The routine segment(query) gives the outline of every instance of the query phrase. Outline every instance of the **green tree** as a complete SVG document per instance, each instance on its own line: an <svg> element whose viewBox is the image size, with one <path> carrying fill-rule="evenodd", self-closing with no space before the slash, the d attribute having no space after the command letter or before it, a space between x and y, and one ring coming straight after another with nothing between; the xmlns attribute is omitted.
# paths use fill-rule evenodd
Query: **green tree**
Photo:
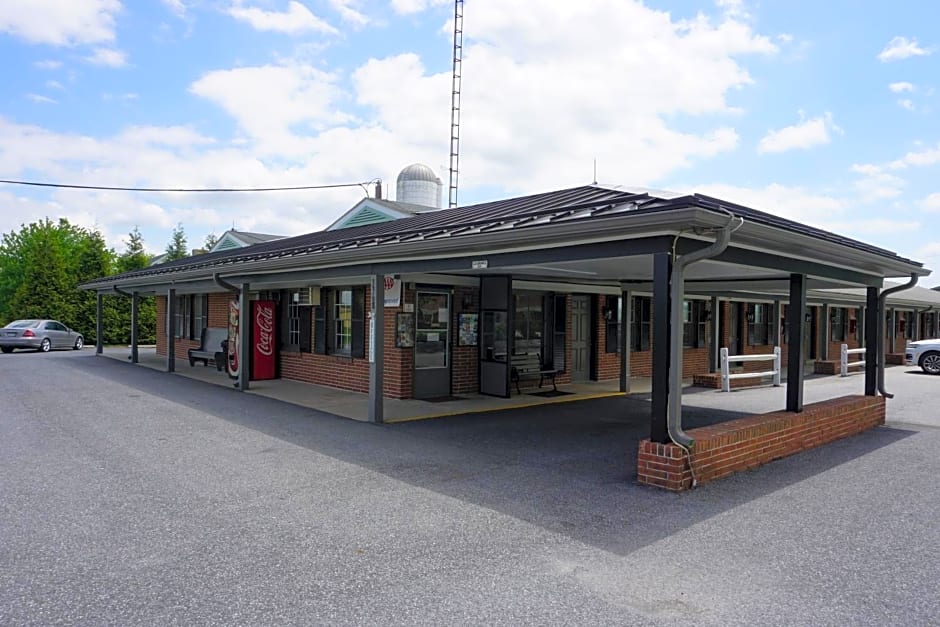
<svg viewBox="0 0 940 627"><path fill-rule="evenodd" d="M143 237L136 225L133 230L129 233L125 250L118 259L117 266L118 272L122 273L145 268L149 265L151 257L146 252L144 245Z"/></svg>
<svg viewBox="0 0 940 627"><path fill-rule="evenodd" d="M166 261L172 261L184 258L188 256L187 239L182 224L178 224L173 231L171 240L167 246L166 251Z"/></svg>
<svg viewBox="0 0 940 627"><path fill-rule="evenodd" d="M117 260L117 269L119 273L125 273L143 269L149 266L151 258L146 252L143 237L137 226L128 235L125 250ZM140 344L151 344L156 342L156 307L154 297L140 296L138 300L138 339ZM131 312L132 302L130 298L123 297L118 301L120 314L122 332L117 341L121 343L129 343L131 339Z"/></svg>
<svg viewBox="0 0 940 627"><path fill-rule="evenodd" d="M206 237L203 246L206 252L210 252L214 246L218 243L218 237L213 233L215 232L210 232Z"/></svg>

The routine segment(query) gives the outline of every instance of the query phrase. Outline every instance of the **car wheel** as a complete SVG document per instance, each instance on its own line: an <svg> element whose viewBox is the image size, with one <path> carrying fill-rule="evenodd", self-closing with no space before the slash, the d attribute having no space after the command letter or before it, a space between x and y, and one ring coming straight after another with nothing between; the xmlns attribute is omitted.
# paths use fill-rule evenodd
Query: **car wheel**
<svg viewBox="0 0 940 627"><path fill-rule="evenodd" d="M49 352L51 349L51 342L49 338L44 338L41 343L39 350L42 352Z"/></svg>
<svg viewBox="0 0 940 627"><path fill-rule="evenodd" d="M940 352L930 351L923 355L920 360L920 366L925 373L936 375L940 375Z"/></svg>
<svg viewBox="0 0 940 627"><path fill-rule="evenodd" d="M3 353L8 354L13 352L14 348L12 347L2 347L0 350L2 350Z"/></svg>
<svg viewBox="0 0 940 627"><path fill-rule="evenodd" d="M74 350L80 350L82 349L84 344L83 342L83 338L80 336L76 338L75 343L73 347Z"/></svg>

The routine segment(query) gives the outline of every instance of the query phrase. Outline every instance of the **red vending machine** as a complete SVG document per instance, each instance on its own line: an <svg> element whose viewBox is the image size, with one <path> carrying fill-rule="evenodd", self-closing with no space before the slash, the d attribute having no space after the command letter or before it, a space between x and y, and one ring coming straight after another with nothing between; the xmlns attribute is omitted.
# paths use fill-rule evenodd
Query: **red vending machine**
<svg viewBox="0 0 940 627"><path fill-rule="evenodd" d="M250 376L250 380L261 380L274 379L276 375L276 357L275 353L276 335L276 302L268 300L251 302L251 326L252 348Z"/></svg>

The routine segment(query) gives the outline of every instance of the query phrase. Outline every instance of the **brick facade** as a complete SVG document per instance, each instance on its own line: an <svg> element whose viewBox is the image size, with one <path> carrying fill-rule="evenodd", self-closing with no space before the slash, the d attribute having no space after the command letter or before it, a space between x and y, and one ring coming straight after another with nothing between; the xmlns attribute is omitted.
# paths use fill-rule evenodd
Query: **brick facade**
<svg viewBox="0 0 940 627"><path fill-rule="evenodd" d="M803 412L795 413L782 411L743 418L690 430L686 433L695 440L690 456L698 484L710 482L740 471L751 469L781 458L868 430L885 423L885 398L880 396L846 396L804 406ZM674 491L688 490L693 483L687 453L676 444L661 444L645 439L640 442L637 465L637 480L641 483Z"/></svg>

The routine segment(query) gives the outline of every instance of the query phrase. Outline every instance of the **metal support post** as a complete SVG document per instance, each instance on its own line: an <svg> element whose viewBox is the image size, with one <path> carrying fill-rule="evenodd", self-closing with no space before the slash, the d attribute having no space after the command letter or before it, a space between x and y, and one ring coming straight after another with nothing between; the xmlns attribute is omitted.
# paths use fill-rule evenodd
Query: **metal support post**
<svg viewBox="0 0 940 627"><path fill-rule="evenodd" d="M101 293L97 293L96 306L96 355L102 354L103 350L103 296Z"/></svg>
<svg viewBox="0 0 940 627"><path fill-rule="evenodd" d="M895 353L895 344L898 326L897 323L897 312L895 308L890 308L890 328L888 331L888 353Z"/></svg>
<svg viewBox="0 0 940 627"><path fill-rule="evenodd" d="M166 371L170 373L175 372L175 327L176 305L176 290L170 287L167 292L165 331L166 332L167 344Z"/></svg>
<svg viewBox="0 0 940 627"><path fill-rule="evenodd" d="M371 292L370 331L370 368L369 391L369 422L380 424L384 422L384 357L384 275L377 274L372 276Z"/></svg>
<svg viewBox="0 0 940 627"><path fill-rule="evenodd" d="M620 391L628 395L631 390L631 360L632 338L632 324L633 302L632 292L627 289L621 290L620 335Z"/></svg>
<svg viewBox="0 0 940 627"><path fill-rule="evenodd" d="M824 361L829 360L829 346L831 335L831 309L829 304L824 304L822 307L822 344L820 352L820 359Z"/></svg>
<svg viewBox="0 0 940 627"><path fill-rule="evenodd" d="M134 291L131 297L131 353L130 357L133 364L139 363L139 350L138 346L139 342L138 319L139 313L139 293Z"/></svg>
<svg viewBox="0 0 940 627"><path fill-rule="evenodd" d="M238 294L239 302L239 327L238 344L239 372L237 386L242 392L249 389L251 358L251 334L252 326L249 295L249 283L243 283Z"/></svg>
<svg viewBox="0 0 940 627"><path fill-rule="evenodd" d="M789 311L788 320L789 340L786 407L786 411L799 412L803 411L803 380L804 360L803 351L804 343L803 339L806 331L805 311L806 307L806 276L802 274L791 274L789 289Z"/></svg>
<svg viewBox="0 0 940 627"><path fill-rule="evenodd" d="M713 373L717 371L719 366L719 353L722 346L722 339L720 335L721 304L718 296L711 297L709 322L710 334L710 344L708 350L708 362L709 372Z"/></svg>
<svg viewBox="0 0 940 627"><path fill-rule="evenodd" d="M659 443L669 443L667 423L669 392L670 354L671 331L670 326L670 278L672 267L672 260L669 252L654 253L653 304L652 389L651 420L651 441Z"/></svg>
<svg viewBox="0 0 940 627"><path fill-rule="evenodd" d="M882 318L882 314L879 310L879 287L867 287L866 304L864 314L864 320L865 372L865 396L875 396L877 392L878 370L882 356L878 349L881 344L879 340L879 322Z"/></svg>

